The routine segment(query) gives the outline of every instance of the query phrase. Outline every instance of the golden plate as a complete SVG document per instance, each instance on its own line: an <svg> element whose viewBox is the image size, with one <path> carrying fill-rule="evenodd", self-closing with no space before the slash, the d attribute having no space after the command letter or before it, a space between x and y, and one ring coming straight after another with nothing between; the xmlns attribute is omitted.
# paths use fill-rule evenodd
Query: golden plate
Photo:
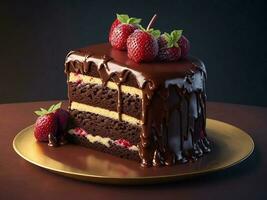
<svg viewBox="0 0 267 200"><path fill-rule="evenodd" d="M13 142L13 146L16 152L23 158L31 163L59 174L77 179L101 183L124 184L139 184L165 182L184 178L225 169L239 163L244 160L253 152L254 146L252 138L242 130L233 126L216 120L207 119L207 129L208 135L212 143L212 152L195 162L168 167L154 168L141 168L137 162L122 159L106 154L82 147L69 144L61 147L55 148L48 147L46 143L38 143L33 136L33 126L30 126L18 133Z"/></svg>

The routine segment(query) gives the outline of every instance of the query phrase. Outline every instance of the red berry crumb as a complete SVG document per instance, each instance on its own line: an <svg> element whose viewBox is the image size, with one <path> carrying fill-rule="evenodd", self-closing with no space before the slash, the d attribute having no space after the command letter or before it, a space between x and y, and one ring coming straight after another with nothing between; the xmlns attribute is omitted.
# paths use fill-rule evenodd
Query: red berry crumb
<svg viewBox="0 0 267 200"><path fill-rule="evenodd" d="M122 146L126 148L128 148L132 146L129 141L128 141L124 139L117 139L119 140L115 140L115 144Z"/></svg>
<svg viewBox="0 0 267 200"><path fill-rule="evenodd" d="M76 132L73 132L77 135L82 136L86 136L87 134L87 132L83 129L78 127L73 130Z"/></svg>

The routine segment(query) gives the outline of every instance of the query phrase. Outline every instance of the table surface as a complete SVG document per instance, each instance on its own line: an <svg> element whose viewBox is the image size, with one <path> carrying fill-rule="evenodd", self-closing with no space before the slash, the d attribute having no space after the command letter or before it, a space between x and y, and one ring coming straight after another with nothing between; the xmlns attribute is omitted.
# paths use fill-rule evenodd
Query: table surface
<svg viewBox="0 0 267 200"><path fill-rule="evenodd" d="M9 104L4 104L0 105L0 132L1 136L0 145L0 199L57 199L61 198L65 200L84 199L145 199L149 198L158 199L226 199L267 199L267 160L265 154L267 154L267 108L261 107L239 105L209 102L207 108L209 118L215 119L229 123L238 127L250 134L255 143L255 148L254 152L245 162L226 170L207 175L200 176L185 180L164 184L136 186L125 186L103 185L75 180L55 174L33 165L24 160L15 153L12 147L12 143L13 139L18 132L25 127L34 123L36 117L33 111L39 109L39 107L47 107L57 101L48 101L44 102L36 102Z"/></svg>

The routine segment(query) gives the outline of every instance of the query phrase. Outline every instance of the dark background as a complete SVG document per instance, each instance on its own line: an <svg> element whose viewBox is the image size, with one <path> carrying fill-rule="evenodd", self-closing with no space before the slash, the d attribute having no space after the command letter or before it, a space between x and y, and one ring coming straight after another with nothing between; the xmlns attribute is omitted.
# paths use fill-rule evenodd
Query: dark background
<svg viewBox="0 0 267 200"><path fill-rule="evenodd" d="M159 28L164 32L179 28L183 29L185 34L191 41L191 53L204 61L208 71L208 100L267 106L267 77L266 40L267 36L266 17L267 7L265 1L240 0L232 1L221 1L217 0L203 1L186 0L182 1L144 1L132 0L98 1L39 1L31 2L27 1L15 2L9 1L0 3L0 24L1 30L0 47L0 69L1 74L0 81L0 103L60 99L67 99L66 78L63 72L65 56L69 50L90 44L103 42L107 41L108 31L116 13L126 13L132 16L143 18L142 24L146 25L153 14L157 12L158 18L155 27Z"/></svg>

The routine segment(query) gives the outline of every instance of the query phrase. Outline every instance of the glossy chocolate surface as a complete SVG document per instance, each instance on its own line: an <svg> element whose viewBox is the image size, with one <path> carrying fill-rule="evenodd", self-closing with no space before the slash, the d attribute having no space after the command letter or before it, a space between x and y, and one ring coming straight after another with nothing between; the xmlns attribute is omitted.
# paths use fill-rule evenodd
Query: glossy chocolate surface
<svg viewBox="0 0 267 200"><path fill-rule="evenodd" d="M88 74L95 69L97 76L101 78L103 87L108 81L112 81L116 83L118 92L117 105L118 119L121 120L121 85L126 83L130 75L134 78L142 92L142 133L140 134L139 153L142 166L151 166L172 165L178 162L183 163L201 156L205 153L210 152L209 143L206 136L206 94L205 89L206 73L204 65L200 60L191 57L175 62L162 62L144 63L138 64L128 59L126 52L115 50L108 44L99 44L72 51L67 55L65 65L65 73L73 72L84 74Z"/></svg>
<svg viewBox="0 0 267 200"><path fill-rule="evenodd" d="M146 82L152 82L155 87L159 87L161 85L165 85L166 81L178 78L184 78L197 72L201 70L205 71L205 68L203 64L199 59L191 57L174 62L156 62L158 61L147 63L136 63L128 58L126 51L120 51L113 48L107 42L102 44L94 45L83 48L73 51L69 53L66 59L66 64L74 60L79 61L85 64L86 63L93 62L99 65L106 63L108 63L107 72L108 74L117 73L127 70L131 71L135 76L138 81L139 88L142 88ZM84 65L83 70L85 74L89 68L88 66Z"/></svg>

